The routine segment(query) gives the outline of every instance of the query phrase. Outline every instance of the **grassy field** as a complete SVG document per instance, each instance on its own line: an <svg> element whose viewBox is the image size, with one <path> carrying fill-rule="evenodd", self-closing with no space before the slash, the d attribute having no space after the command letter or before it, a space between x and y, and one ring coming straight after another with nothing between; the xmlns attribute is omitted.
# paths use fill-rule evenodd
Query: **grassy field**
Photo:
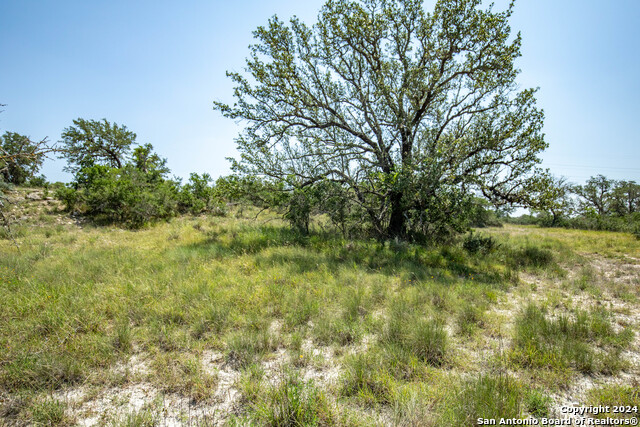
<svg viewBox="0 0 640 427"><path fill-rule="evenodd" d="M219 217L183 217L135 232L77 223L55 210L56 202L34 201L22 204L14 242L5 235L0 246L0 424L76 425L387 425L475 425L478 418L564 417L562 405L640 405L640 241L627 234L511 226L478 231L493 238L492 243L424 247L400 242L346 240L317 226L309 237L293 233L275 216L247 208ZM638 417L637 413L611 414L596 415Z"/></svg>

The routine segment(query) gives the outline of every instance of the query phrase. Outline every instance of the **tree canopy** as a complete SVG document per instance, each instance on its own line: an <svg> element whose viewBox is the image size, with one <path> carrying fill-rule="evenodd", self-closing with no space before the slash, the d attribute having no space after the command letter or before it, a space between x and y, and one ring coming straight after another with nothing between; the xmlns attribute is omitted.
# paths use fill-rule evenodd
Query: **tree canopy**
<svg viewBox="0 0 640 427"><path fill-rule="evenodd" d="M23 184L37 173L44 160L46 152L53 150L43 146L46 141L34 142L29 137L13 132L5 132L0 138L0 179L8 183L16 185Z"/></svg>
<svg viewBox="0 0 640 427"><path fill-rule="evenodd" d="M213 106L227 117L244 121L247 127L237 139L241 160L232 162L234 169L244 174L261 176L286 183L286 189L303 189L322 181L334 182L352 200L361 217L378 234L386 237L461 230L465 223L454 219L463 217L474 194L482 194L496 204L528 205L541 182L536 181L538 154L547 147L542 134L543 112L536 107L535 89L518 90L516 60L520 55L521 34L512 35L508 22L514 4L502 12L481 9L481 0L439 0L432 12L424 11L421 0L328 0L319 13L318 22L311 27L293 17L288 24L275 17L254 32L256 43L251 46L244 73L226 73L236 83L233 106L218 101Z"/></svg>
<svg viewBox="0 0 640 427"><path fill-rule="evenodd" d="M61 142L63 142L62 157L67 159L68 164L65 170L75 173L84 167L94 164L120 168L125 164L126 158L135 142L136 134L124 126L119 126L115 123L111 123L104 119L98 121L79 118L73 121L73 126L64 129Z"/></svg>

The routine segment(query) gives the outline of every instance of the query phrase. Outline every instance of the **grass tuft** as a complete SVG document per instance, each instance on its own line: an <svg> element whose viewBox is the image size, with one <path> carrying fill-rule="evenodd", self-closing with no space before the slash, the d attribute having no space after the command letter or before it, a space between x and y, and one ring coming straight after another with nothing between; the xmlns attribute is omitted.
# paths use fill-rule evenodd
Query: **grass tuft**
<svg viewBox="0 0 640 427"><path fill-rule="evenodd" d="M276 385L269 386L260 397L255 405L255 417L260 425L271 426L328 426L337 424L334 411L325 395L311 382L303 382L295 372L286 372Z"/></svg>
<svg viewBox="0 0 640 427"><path fill-rule="evenodd" d="M232 332L227 338L227 362L238 368L244 368L258 361L263 356L277 348L276 344L268 331L263 331L249 330L247 331L240 331Z"/></svg>
<svg viewBox="0 0 640 427"><path fill-rule="evenodd" d="M65 413L66 407L66 403L53 399L43 399L35 402L31 408L31 421L34 425L53 426L62 426L71 424L71 420L69 420Z"/></svg>
<svg viewBox="0 0 640 427"><path fill-rule="evenodd" d="M447 399L440 403L440 415L437 425L442 426L475 426L478 418L493 419L500 419L517 418L522 415L525 395L521 386L518 382L506 375L482 375L474 379L466 381Z"/></svg>

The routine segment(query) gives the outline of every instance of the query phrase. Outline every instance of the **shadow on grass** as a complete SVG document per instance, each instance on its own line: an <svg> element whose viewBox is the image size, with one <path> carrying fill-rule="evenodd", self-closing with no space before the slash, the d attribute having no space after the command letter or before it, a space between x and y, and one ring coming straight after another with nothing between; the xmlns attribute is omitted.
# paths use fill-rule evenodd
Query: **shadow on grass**
<svg viewBox="0 0 640 427"><path fill-rule="evenodd" d="M461 278L492 284L503 283L511 278L510 270L505 268L499 261L487 262L487 256L474 255L457 246L449 245L439 245L425 246L403 242L368 240L347 240L336 234L319 232L303 235L286 227L268 226L253 227L243 226L236 229L220 229L215 232L206 232L206 239L196 243L174 248L175 254L184 261L206 258L222 259L234 256L247 255L256 255L256 264L265 266L274 264L287 266L292 274L296 274L326 269L332 271L347 268L356 268L375 271L388 276L400 276L408 281L419 281L436 278L445 283L454 281ZM280 250L268 251L266 249L291 249L294 248L306 249L304 251Z"/></svg>

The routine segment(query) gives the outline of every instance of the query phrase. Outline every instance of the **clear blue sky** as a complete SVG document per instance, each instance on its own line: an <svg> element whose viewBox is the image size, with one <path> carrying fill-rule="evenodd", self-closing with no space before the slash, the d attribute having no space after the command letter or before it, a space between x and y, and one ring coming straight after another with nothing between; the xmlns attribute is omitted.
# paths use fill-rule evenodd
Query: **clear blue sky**
<svg viewBox="0 0 640 427"><path fill-rule="evenodd" d="M190 172L208 172L215 177L230 172L225 157L235 155L234 139L241 127L212 110L212 100L232 101L232 86L225 76L225 70L241 71L252 39L251 32L275 14L284 19L296 15L308 24L314 22L323 0L219 1L191 1L83 0L73 1L1 0L0 5L0 103L7 104L0 116L0 132L15 131L39 139L46 137L55 142L75 118L114 120L137 133L139 143L151 142L177 176L187 177ZM545 132L550 148L543 154L544 166L578 184L590 176L601 173L612 178L640 180L640 55L640 2L633 0L596 1L590 0L518 0L511 22L512 29L523 33L523 56L519 61L521 87L539 87L538 104L546 111ZM64 161L46 161L43 171L50 181L70 179L62 170ZM431 9L433 0L425 0L425 7ZM499 0L496 7L501 9L507 1Z"/></svg>

